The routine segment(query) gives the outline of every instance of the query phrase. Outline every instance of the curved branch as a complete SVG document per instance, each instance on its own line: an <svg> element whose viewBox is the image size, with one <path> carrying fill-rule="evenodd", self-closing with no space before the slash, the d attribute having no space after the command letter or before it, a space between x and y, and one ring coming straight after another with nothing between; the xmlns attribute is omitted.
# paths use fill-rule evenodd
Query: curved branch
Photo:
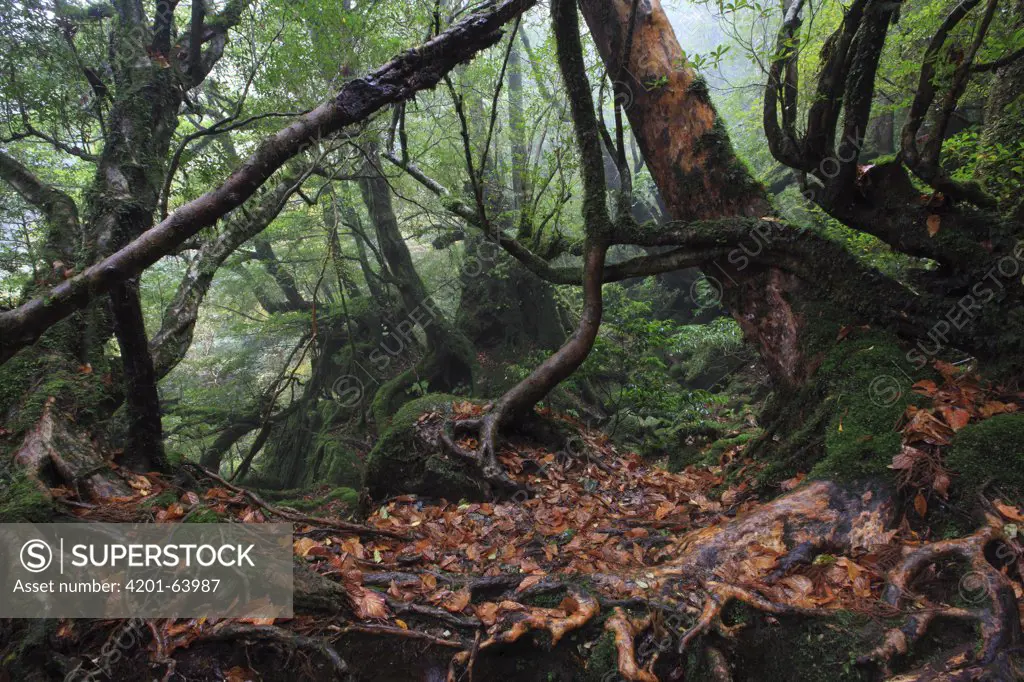
<svg viewBox="0 0 1024 682"><path fill-rule="evenodd" d="M763 126L772 156L788 167L808 170L814 165L805 162L796 133L796 97L799 30L802 22L801 15L804 0L791 0L784 17L776 42L776 54L769 71L763 108ZM782 98L782 117L780 126L778 102Z"/></svg>
<svg viewBox="0 0 1024 682"><path fill-rule="evenodd" d="M53 252L66 259L66 265L71 266L74 261L74 247L79 231L79 221L77 205L69 195L41 181L26 167L5 152L0 151L0 177L14 189L20 197L40 211L49 225L48 245Z"/></svg>
<svg viewBox="0 0 1024 682"><path fill-rule="evenodd" d="M971 71L980 72L994 71L1010 64L1024 56L1024 46L1011 53L999 59L989 62L974 64Z"/></svg>
<svg viewBox="0 0 1024 682"><path fill-rule="evenodd" d="M184 357L190 345L200 306L220 266L237 248L267 227L281 211L287 201L301 186L307 174L286 172L279 183L265 195L254 209L247 213L238 212L229 219L215 238L203 244L189 266L172 301L165 309L161 326L150 342L157 379L166 376Z"/></svg>

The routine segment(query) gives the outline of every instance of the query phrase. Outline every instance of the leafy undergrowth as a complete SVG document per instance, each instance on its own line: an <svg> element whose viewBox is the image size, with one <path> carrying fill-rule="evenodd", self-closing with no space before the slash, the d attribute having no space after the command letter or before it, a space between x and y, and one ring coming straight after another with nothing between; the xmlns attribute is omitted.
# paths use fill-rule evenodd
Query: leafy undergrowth
<svg viewBox="0 0 1024 682"><path fill-rule="evenodd" d="M531 490L529 497L489 503L420 499L406 494L379 503L361 525L342 519L355 502L353 494L328 492L276 505L205 472L209 487L178 488L164 476L121 473L137 494L94 505L76 501L69 490L52 491L75 516L94 521L219 522L259 523L282 519L294 522L296 560L339 589L344 616L301 614L292 619L232 621L214 619L153 621L148 654L154 665L167 665L174 653L202 640L232 632L252 638L252 628L268 628L295 649L310 647L310 640L335 641L350 633L421 640L426 646L450 650L449 679L456 679L473 667L481 650L512 643L531 631L547 632L553 645L570 633L586 631L584 649L599 645L604 628L615 641L619 674L628 680L656 681L658 656L637 657L633 646L667 630L680 651L690 640L715 629L727 640L734 630L718 620L725 603L734 599L777 615L863 614L877 619L950 608L947 597L919 595L910 606L882 598L900 558L927 548L927 529L906 523L870 526L845 546L825 534L815 552L791 559L821 531L796 525L801 519L827 516L833 502L809 494L806 510L795 496L792 510L758 500L753 482L760 465L744 458L742 444L724 450L718 465L670 473L630 453L618 452L606 437L573 424L583 444L558 452L516 439L506 443L499 457L513 478ZM949 371L944 387L921 383L914 389L934 397L934 409L910 409L902 426L905 448L893 464L913 491L908 505L919 515L927 513L927 495L946 497L950 484L941 454L951 434L993 415L1016 411L1016 404L998 401L974 380ZM1024 518L1013 504L993 503L987 534L1020 553L1014 524ZM763 519L754 534L738 535L734 548L707 550L741 519ZM872 656L881 662L911 646L896 628ZM1015 566L1010 561L1000 567L1019 603L1023 594ZM434 412L421 417L416 428L429 429L445 417ZM456 403L455 414L471 415L482 408L470 403ZM782 487L814 492L798 475ZM708 552L708 570L695 574L700 552ZM669 628L650 613L678 615ZM854 500L870 511L871 491ZM231 674L254 680L247 666ZM943 579L940 571L924 577L926 582ZM331 658L314 646L313 657Z"/></svg>

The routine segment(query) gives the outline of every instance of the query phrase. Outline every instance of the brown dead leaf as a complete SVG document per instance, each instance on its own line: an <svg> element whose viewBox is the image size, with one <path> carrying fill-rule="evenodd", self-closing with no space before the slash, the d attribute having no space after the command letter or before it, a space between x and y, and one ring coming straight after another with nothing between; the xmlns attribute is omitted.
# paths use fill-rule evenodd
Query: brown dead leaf
<svg viewBox="0 0 1024 682"><path fill-rule="evenodd" d="M185 511L182 505L178 503L173 503L165 510L160 510L156 515L156 521L159 523L169 523L181 518L185 515Z"/></svg>
<svg viewBox="0 0 1024 682"><path fill-rule="evenodd" d="M936 214L931 214L927 219L926 223L929 236L934 237L939 231L941 224L941 217Z"/></svg>
<svg viewBox="0 0 1024 682"><path fill-rule="evenodd" d="M947 424L956 432L967 426L970 420L970 412L965 409L947 406L939 406L939 410Z"/></svg>
<svg viewBox="0 0 1024 682"><path fill-rule="evenodd" d="M803 480L806 476L806 474L802 472L798 472L795 476L782 482L780 485L781 489L785 491L789 491L795 489Z"/></svg>
<svg viewBox="0 0 1024 682"><path fill-rule="evenodd" d="M485 602L474 606L474 613L486 627L490 627L496 622L499 609L499 605L492 602Z"/></svg>
<svg viewBox="0 0 1024 682"><path fill-rule="evenodd" d="M236 666L225 671L225 682L253 682L259 678L250 670L240 666Z"/></svg>
<svg viewBox="0 0 1024 682"><path fill-rule="evenodd" d="M989 401L980 407L979 412L982 417L987 418L999 414L1015 412L1017 409L1017 405L1012 403L1005 403L998 401Z"/></svg>
<svg viewBox="0 0 1024 682"><path fill-rule="evenodd" d="M541 574L531 574L522 580L516 589L516 593L520 593L533 586L541 582L545 576Z"/></svg>
<svg viewBox="0 0 1024 682"><path fill-rule="evenodd" d="M468 588L464 588L456 592L451 593L441 604L442 608L453 613L460 613L469 605L471 597L470 592Z"/></svg>
<svg viewBox="0 0 1024 682"><path fill-rule="evenodd" d="M925 496L919 491L916 495L914 501L914 507L919 516L923 518L926 515L928 506Z"/></svg>
<svg viewBox="0 0 1024 682"><path fill-rule="evenodd" d="M346 587L348 589L349 595L358 617L363 620L376 619L382 619L387 617L388 613L385 599L383 595L373 590L365 588L361 586L348 584Z"/></svg>
<svg viewBox="0 0 1024 682"><path fill-rule="evenodd" d="M666 501L659 505L655 511L654 516L655 520L662 520L676 509L676 505L670 501Z"/></svg>
<svg viewBox="0 0 1024 682"><path fill-rule="evenodd" d="M312 539L307 537L303 537L293 542L293 548L294 552L297 556L306 557L312 549L318 546L318 543Z"/></svg>
<svg viewBox="0 0 1024 682"><path fill-rule="evenodd" d="M927 379L921 380L913 384L911 388L918 393L929 396L933 396L938 390L938 388L934 381Z"/></svg>
<svg viewBox="0 0 1024 682"><path fill-rule="evenodd" d="M894 456L892 461L888 468L896 470L911 470L917 462L928 458L926 453L914 447L905 445L901 449L901 451Z"/></svg>

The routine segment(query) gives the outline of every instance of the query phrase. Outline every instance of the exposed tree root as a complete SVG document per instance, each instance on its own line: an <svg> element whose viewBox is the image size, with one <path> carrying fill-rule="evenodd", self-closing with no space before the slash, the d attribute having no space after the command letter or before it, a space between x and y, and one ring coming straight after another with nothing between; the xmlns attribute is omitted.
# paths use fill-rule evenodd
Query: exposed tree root
<svg viewBox="0 0 1024 682"><path fill-rule="evenodd" d="M233 492L246 496L256 505L273 515L289 521L332 529L361 536L382 536L400 539L410 539L402 534L368 527L364 525L336 519L328 519L308 516L272 505L250 490L234 485L218 475L192 463L186 463L184 466L193 471L201 477L205 477Z"/></svg>
<svg viewBox="0 0 1024 682"><path fill-rule="evenodd" d="M272 643L283 647L291 653L305 651L318 655L331 665L336 680L351 680L349 666L325 638L305 636L273 625L257 625L228 621L223 621L214 625L204 628L198 636L190 637L185 644L167 640L151 625L157 646L156 656L158 660L170 661L164 677L165 682L169 680L173 674L175 667L170 655L177 646L190 646L197 642L207 642L233 640L259 641Z"/></svg>
<svg viewBox="0 0 1024 682"><path fill-rule="evenodd" d="M677 655L700 642L715 680L732 679L724 652L703 638L712 633L731 640L737 628L722 623L722 612L734 600L771 615L829 617L842 608L877 608L864 598L871 580L840 598L816 596L796 588L813 584L804 574L820 554L850 563L853 571L869 571L855 562L857 558L899 547L893 527L894 505L890 491L878 485L843 486L818 480L764 504L752 506L736 517L668 539L660 556L671 555L668 561L632 574L586 574L605 607L614 609L604 628L614 635L620 676L629 681L656 681L654 666L659 652L639 655L634 642L651 624L650 618L634 618L624 608L647 608L658 601L670 613L686 615L690 626L672 634ZM947 675L949 679L968 679L973 672L986 672L996 679L1011 679L1009 653L1020 641L1017 606L1011 581L985 559L984 549L1002 537L1002 531L994 525L964 539L938 542L906 550L902 562L885 574L880 567L870 569L877 585L884 576L886 584L884 611L892 613L911 601L913 578L937 561L950 556L968 560L971 575L993 606L981 609L936 605L910 614L906 627L891 631L881 645L860 660L863 664L880 663L889 675L888 659L909 649L935 619L952 618L979 623L982 633L982 648L977 657L961 654L949 658L944 667L920 671L906 680L932 679L929 675ZM475 604L484 591L500 594L503 607L512 609L490 628L487 639L472 649L464 649L452 664L464 667L475 653L518 640L530 630L547 630L556 643L569 625L573 630L593 618L588 607L565 619L548 609L518 606L516 601L562 589L573 593L576 576L551 574L525 588L511 592L520 577L447 575L445 579L470 591ZM379 584L419 582L416 573L365 577ZM457 421L455 428L485 433L492 418ZM470 629L473 624L444 613L428 614L436 621ZM480 463L479 455L447 439L459 456ZM637 594L637 584L643 585L643 599L622 599L623 593ZM564 471L551 480L552 487L564 478ZM567 462L558 464L568 469L579 463ZM485 443L476 452L488 451Z"/></svg>
<svg viewBox="0 0 1024 682"><path fill-rule="evenodd" d="M889 572L883 600L896 609L913 597L912 584L923 571L945 558L958 558L971 569L963 575L958 586L962 597L968 601L988 603L975 608L941 607L916 612L910 615L903 626L888 632L884 643L862 658L862 662L874 661L882 665L884 671L889 674L889 664L895 655L904 653L925 634L931 624L942 617L976 622L982 645L976 652L956 654L938 668L930 667L899 678L904 680L961 679L976 679L983 675L990 675L992 679L1013 679L1008 652L1021 644L1021 622L1013 586L1009 578L991 564L985 554L985 549L996 545L1005 548L1008 540L1000 524L995 522L966 537L935 542L907 551L900 564Z"/></svg>
<svg viewBox="0 0 1024 682"><path fill-rule="evenodd" d="M453 437L443 430L440 435L440 442L448 452L475 467L495 495L502 493L513 493L528 490L525 486L513 480L505 470L498 458L498 433L502 417L501 412L490 412L478 418L455 421L452 425L455 434L476 432L479 443L475 449L469 449L457 443Z"/></svg>
<svg viewBox="0 0 1024 682"><path fill-rule="evenodd" d="M803 615L822 616L829 615L829 610L803 607L772 601L756 593L738 586L712 582L708 582L708 592L703 611L695 624L681 636L678 650L681 654L693 640L707 633L712 629L726 636L732 636L729 630L721 620L721 612L734 600L740 601L760 611L776 615Z"/></svg>
<svg viewBox="0 0 1024 682"><path fill-rule="evenodd" d="M676 545L679 559L660 568L657 572L663 576L676 576L707 581L716 575L727 581L731 578L730 568L736 570L744 561L753 560L758 573L750 577L761 580L780 577L793 566L811 561L820 552L864 552L890 541L894 533L888 530L893 514L891 499L882 489L870 486L852 490L824 481L816 481L767 503L728 522L701 528L683 536Z"/></svg>
<svg viewBox="0 0 1024 682"><path fill-rule="evenodd" d="M744 502L732 519L705 495L717 479L644 471L636 460L617 459L609 448L607 469L597 469L582 459L545 457L545 475L526 474L527 448L506 475L536 485L538 494L528 501L427 507L414 497L394 500L362 525L307 517L268 505L261 498L200 469L194 471L282 518L324 527L338 541L325 544L325 551L299 560L295 573L295 609L306 617L272 627L235 623L167 622L155 628L151 660L169 675L188 658L174 653L194 641L249 639L316 654L310 659L344 677L346 668L333 647L369 635L432 650L451 680L466 680L491 669L501 658L487 655L532 633L547 633L540 643L555 645L576 631L589 641L599 630L596 619L603 610L608 617L601 626L613 639L619 677L630 682L655 682L665 669L681 671L682 652L701 651L708 680L732 682L728 654L741 626L723 622L723 611L735 600L767 615L826 618L846 609L906 614L906 624L891 630L860 662L890 676L936 621L952 619L978 625L981 647L945 652L946 660L892 679L904 682L1020 679L1013 667L1021 642L1016 586L1017 546L997 521L965 538L918 545L892 531L894 503L886 488L869 484L848 487L817 480L766 503ZM923 583L934 566L955 561L966 566L960 590L968 605L929 603ZM570 514L578 506L588 519L578 523L579 542L565 550L552 546L565 522L544 515ZM667 505L663 520L691 532L661 536L657 548L644 544L656 523L651 496ZM381 567L405 566L401 560L428 550L436 558L414 562L422 568L364 573L367 553L384 556ZM574 480L585 478L597 483L590 492L575 489ZM555 595L563 600L555 609L534 605ZM438 417L426 435L439 443ZM567 558L570 551L592 558L593 563ZM645 528L631 522L641 515L652 520ZM483 428L484 420L467 420L466 428ZM606 490L617 490L618 499L606 498Z"/></svg>
<svg viewBox="0 0 1024 682"><path fill-rule="evenodd" d="M605 630L613 634L617 654L619 674L628 682L658 682L657 678L650 669L650 664L646 669L640 667L636 659L634 644L635 637L650 626L651 617L640 620L631 619L620 607L615 607L611 615L605 623Z"/></svg>
<svg viewBox="0 0 1024 682"><path fill-rule="evenodd" d="M577 591L570 591L570 595L562 603L559 609L528 609L516 610L509 613L491 628L492 631L488 639L480 643L478 649L482 651L494 646L516 642L524 635L532 631L547 631L551 636L551 645L555 646L567 634L584 626L600 612L599 601L593 596ZM455 655L454 662L460 665L466 665L472 655L472 650L466 650Z"/></svg>

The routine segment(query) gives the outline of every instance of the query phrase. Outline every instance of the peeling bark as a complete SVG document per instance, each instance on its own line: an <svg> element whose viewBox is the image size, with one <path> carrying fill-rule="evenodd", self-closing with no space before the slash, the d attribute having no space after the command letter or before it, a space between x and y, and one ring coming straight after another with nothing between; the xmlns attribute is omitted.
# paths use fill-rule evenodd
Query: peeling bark
<svg viewBox="0 0 1024 682"><path fill-rule="evenodd" d="M49 488L62 484L78 492L82 499L98 500L131 494L131 489L109 469L97 446L87 434L56 406L56 398L49 398L37 423L27 434L13 456L13 462L22 467L38 482L42 490L49 494Z"/></svg>

